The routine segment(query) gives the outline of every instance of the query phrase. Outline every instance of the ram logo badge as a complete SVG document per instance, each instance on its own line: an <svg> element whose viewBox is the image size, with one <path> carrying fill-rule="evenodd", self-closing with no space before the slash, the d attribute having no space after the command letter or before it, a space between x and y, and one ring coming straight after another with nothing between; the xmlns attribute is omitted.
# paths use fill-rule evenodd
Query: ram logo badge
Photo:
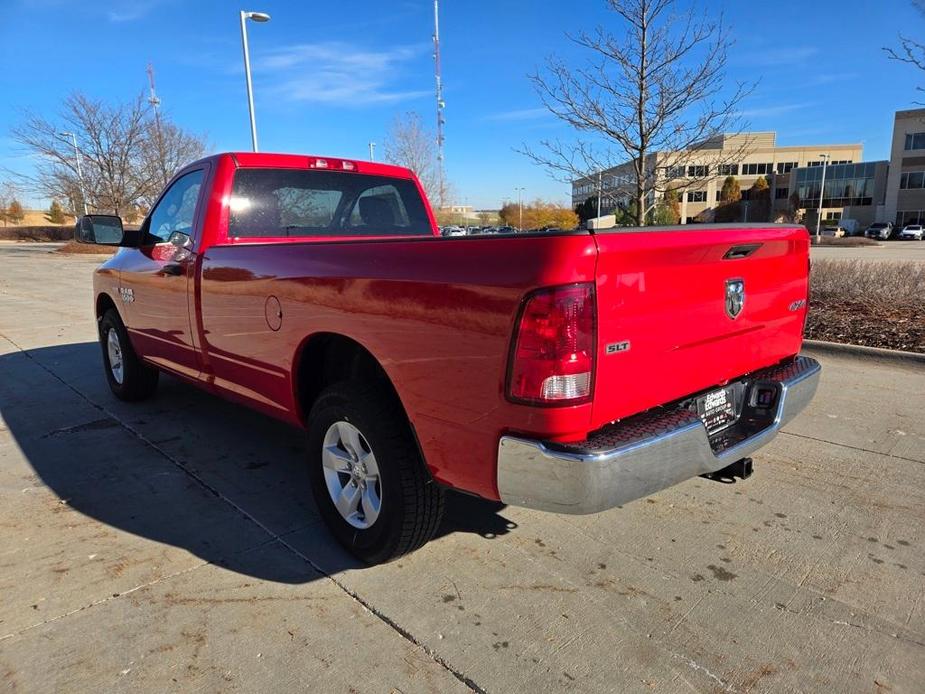
<svg viewBox="0 0 925 694"><path fill-rule="evenodd" d="M120 287L119 290L121 297L122 301L126 303L130 303L134 301L134 292L132 288L124 288Z"/></svg>
<svg viewBox="0 0 925 694"><path fill-rule="evenodd" d="M605 350L606 354L613 354L628 351L630 348L630 341L621 341L623 342L611 343L606 345Z"/></svg>
<svg viewBox="0 0 925 694"><path fill-rule="evenodd" d="M745 300L744 279L727 279L725 285L725 309L727 316L731 319L735 320L741 312L744 306Z"/></svg>

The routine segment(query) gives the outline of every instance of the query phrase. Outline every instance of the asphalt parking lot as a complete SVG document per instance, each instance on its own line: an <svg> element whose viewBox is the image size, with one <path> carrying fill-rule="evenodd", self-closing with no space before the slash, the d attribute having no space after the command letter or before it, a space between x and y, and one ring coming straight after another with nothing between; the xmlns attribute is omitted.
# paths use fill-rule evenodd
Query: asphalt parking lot
<svg viewBox="0 0 925 694"><path fill-rule="evenodd" d="M586 517L556 516L454 496L440 536L414 555L381 567L362 568L336 547L317 518L302 465L300 432L166 378L155 399L127 405L110 396L103 377L91 312L90 272L99 258L49 254L45 245L0 244L0 689L8 691L286 691L349 692L553 691L922 692L925 668L925 369L913 366L821 356L825 371L816 401L755 459L755 476L729 485L698 479L613 511Z"/></svg>

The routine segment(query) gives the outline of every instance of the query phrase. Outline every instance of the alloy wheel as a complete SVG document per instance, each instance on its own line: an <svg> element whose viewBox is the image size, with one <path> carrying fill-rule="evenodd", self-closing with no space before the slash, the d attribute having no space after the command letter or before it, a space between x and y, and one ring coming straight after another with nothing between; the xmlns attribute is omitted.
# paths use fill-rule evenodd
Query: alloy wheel
<svg viewBox="0 0 925 694"><path fill-rule="evenodd" d="M109 328L107 335L107 351L111 373L116 382L121 385L124 377L124 367L121 344L119 340L119 336L114 328Z"/></svg>
<svg viewBox="0 0 925 694"><path fill-rule="evenodd" d="M346 421L337 421L329 427L324 438L322 450L322 461L325 483L332 502L344 520L357 529L365 530L372 526L380 514L382 494L379 468L374 454L368 442L358 428Z"/></svg>

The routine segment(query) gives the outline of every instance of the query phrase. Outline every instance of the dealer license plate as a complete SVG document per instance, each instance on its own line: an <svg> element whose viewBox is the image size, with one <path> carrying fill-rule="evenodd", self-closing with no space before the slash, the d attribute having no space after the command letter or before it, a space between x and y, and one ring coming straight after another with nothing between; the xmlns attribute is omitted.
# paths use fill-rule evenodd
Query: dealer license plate
<svg viewBox="0 0 925 694"><path fill-rule="evenodd" d="M716 432L732 424L736 419L735 396L731 385L708 393L696 399L697 412L704 424L709 434Z"/></svg>

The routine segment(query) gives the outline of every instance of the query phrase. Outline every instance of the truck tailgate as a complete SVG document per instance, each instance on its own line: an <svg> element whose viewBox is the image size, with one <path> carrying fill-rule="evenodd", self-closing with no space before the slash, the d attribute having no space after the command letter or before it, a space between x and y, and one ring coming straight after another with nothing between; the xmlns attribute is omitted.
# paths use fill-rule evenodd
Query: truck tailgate
<svg viewBox="0 0 925 694"><path fill-rule="evenodd" d="M804 227L775 225L731 226L690 226L681 229L603 231L595 235L599 253L596 285L599 316L597 340L598 354L592 415L593 427L678 399L774 363L799 352L808 296L808 236ZM734 295L739 280L744 288L744 303L735 316L735 295L727 311L727 290Z"/></svg>

